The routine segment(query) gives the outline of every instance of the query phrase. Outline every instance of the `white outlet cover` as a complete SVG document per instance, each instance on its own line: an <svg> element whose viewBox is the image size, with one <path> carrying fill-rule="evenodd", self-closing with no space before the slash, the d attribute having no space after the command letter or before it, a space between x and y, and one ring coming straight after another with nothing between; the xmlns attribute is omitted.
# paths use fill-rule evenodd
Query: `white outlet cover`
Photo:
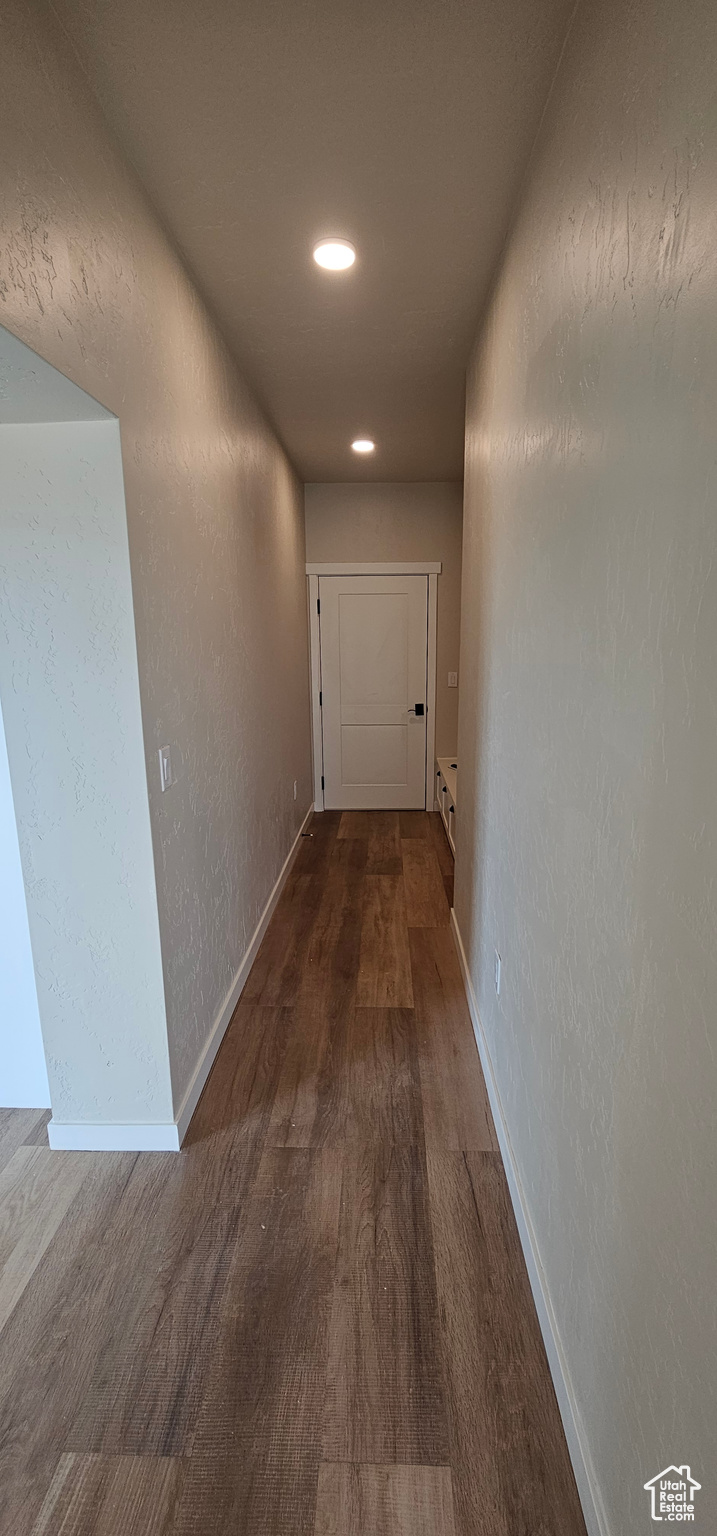
<svg viewBox="0 0 717 1536"><path fill-rule="evenodd" d="M448 687L457 688L458 684L458 675L457 671L448 673Z"/></svg>

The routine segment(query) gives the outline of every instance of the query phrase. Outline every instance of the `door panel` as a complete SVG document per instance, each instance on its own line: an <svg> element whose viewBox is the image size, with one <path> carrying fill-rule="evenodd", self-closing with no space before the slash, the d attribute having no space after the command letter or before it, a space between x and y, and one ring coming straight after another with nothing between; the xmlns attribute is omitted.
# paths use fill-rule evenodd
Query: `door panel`
<svg viewBox="0 0 717 1536"><path fill-rule="evenodd" d="M319 581L323 751L324 759L324 802L327 809L420 808L425 804L427 600L428 582L425 576L321 577ZM423 707L423 713L413 714L416 705Z"/></svg>
<svg viewBox="0 0 717 1536"><path fill-rule="evenodd" d="M340 652L341 724L394 724L406 711L408 670L409 597L402 593L352 593L338 592L338 636Z"/></svg>
<svg viewBox="0 0 717 1536"><path fill-rule="evenodd" d="M381 784L386 785L406 784L408 780L408 767L407 746L408 730L405 725L393 724L365 725L359 726L350 724L341 726L341 772L342 784L351 785Z"/></svg>

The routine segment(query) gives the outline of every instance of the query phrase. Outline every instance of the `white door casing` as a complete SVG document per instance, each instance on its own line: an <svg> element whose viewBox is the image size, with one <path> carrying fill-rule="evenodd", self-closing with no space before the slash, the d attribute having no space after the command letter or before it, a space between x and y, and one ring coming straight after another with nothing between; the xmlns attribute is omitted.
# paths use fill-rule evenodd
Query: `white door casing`
<svg viewBox="0 0 717 1536"><path fill-rule="evenodd" d="M320 576L318 580L321 717L321 748L323 759L323 803L326 809L424 808L426 800L429 611L427 574L372 574Z"/></svg>

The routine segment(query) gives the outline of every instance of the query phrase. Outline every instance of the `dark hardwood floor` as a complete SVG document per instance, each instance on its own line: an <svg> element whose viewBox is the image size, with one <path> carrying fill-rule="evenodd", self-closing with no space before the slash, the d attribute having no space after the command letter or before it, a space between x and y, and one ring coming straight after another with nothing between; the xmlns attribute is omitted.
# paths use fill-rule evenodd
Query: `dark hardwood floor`
<svg viewBox="0 0 717 1536"><path fill-rule="evenodd" d="M46 1114L0 1110L0 1531L8 1536L489 1536L584 1536L584 1526L503 1173L449 925L452 864L438 816L379 812L317 815L287 883L195 1116L182 1155L51 1153L46 1144Z"/></svg>

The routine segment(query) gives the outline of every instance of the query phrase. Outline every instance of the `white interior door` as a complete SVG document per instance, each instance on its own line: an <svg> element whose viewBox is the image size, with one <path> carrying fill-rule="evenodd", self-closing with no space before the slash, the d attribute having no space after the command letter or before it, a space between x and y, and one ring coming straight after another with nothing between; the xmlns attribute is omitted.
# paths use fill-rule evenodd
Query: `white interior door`
<svg viewBox="0 0 717 1536"><path fill-rule="evenodd" d="M424 575L390 576L322 576L319 580L324 802L326 809L421 808L425 805L428 603L428 577Z"/></svg>

